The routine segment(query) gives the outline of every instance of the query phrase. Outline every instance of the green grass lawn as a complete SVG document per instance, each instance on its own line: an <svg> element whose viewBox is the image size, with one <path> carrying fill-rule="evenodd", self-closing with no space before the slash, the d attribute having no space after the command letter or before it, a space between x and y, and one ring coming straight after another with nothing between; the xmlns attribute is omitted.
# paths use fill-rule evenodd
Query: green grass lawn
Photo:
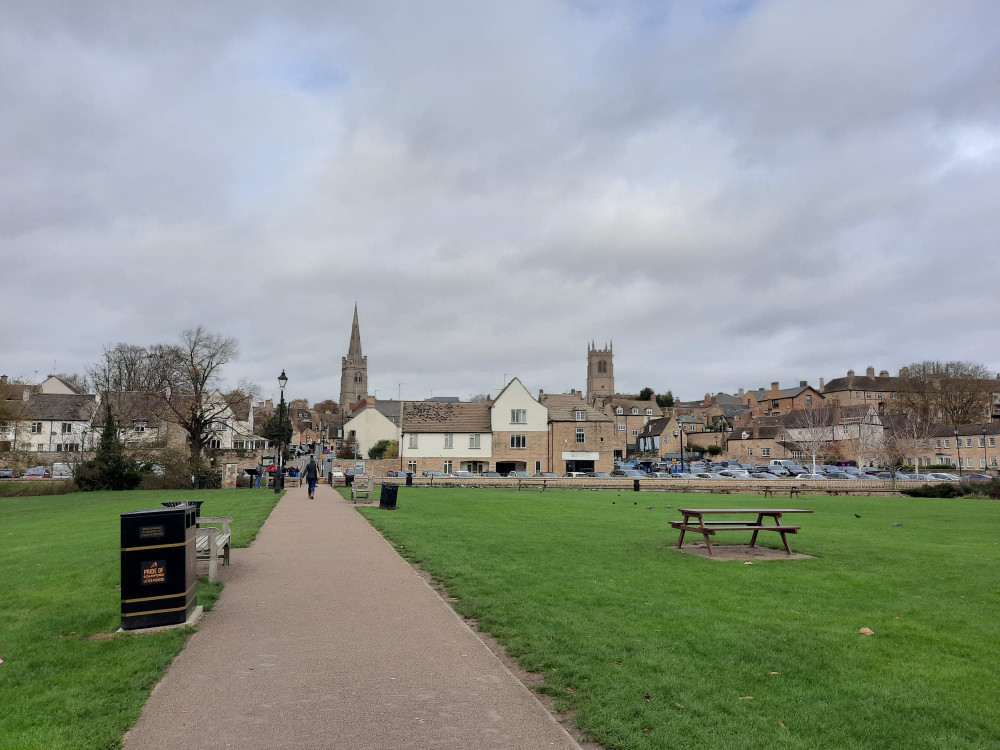
<svg viewBox="0 0 1000 750"><path fill-rule="evenodd" d="M790 538L793 549L816 557L797 561L718 562L674 550L677 534L666 523L681 516L667 507L782 507L782 501L755 496L573 491L520 493L503 490L400 489L398 511L358 508L406 554L447 586L462 614L476 618L526 669L541 672L559 707L576 709L576 724L608 748L935 748L946 749L1000 747L1000 575L1000 505L996 501L802 496L792 505L816 510L812 515L791 517L803 530ZM716 543L748 543L748 534L720 534ZM781 544L776 534L761 534L770 547ZM860 635L862 626L876 631L874 636Z"/></svg>
<svg viewBox="0 0 1000 750"><path fill-rule="evenodd" d="M0 660L0 749L119 748L124 732L135 722L151 690L193 630L183 629L148 635L111 635L120 626L120 512L160 506L160 500L203 499L202 515L233 515L233 546L248 546L278 499L271 490L231 490L102 492L0 499ZM199 583L199 603L211 604L221 587Z"/></svg>

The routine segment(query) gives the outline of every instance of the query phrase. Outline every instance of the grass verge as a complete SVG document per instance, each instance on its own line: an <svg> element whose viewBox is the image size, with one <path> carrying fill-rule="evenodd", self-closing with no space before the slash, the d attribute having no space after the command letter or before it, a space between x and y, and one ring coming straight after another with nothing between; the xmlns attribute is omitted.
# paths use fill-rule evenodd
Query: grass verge
<svg viewBox="0 0 1000 750"><path fill-rule="evenodd" d="M814 509L814 515L794 517L803 530L792 539L793 550L816 556L809 561L719 562L675 551L676 534L666 523L681 516L666 506L759 507L760 496L701 496L607 491L524 493L495 490L400 490L398 511L359 508L399 549L447 586L461 614L475 618L524 668L544 674L545 688L560 708L574 708L577 725L607 748L925 748L946 749L995 747L1000 731L1000 652L994 626L1000 617L1000 583L996 576L998 525L996 502L959 499L801 497L794 505ZM746 535L719 536L721 543L747 543ZM876 631L873 637L858 633L862 626Z"/></svg>
<svg viewBox="0 0 1000 750"><path fill-rule="evenodd" d="M135 722L151 690L193 630L183 629L141 636L113 634L120 624L119 514L130 510L158 507L163 500L204 499L203 515L233 515L233 546L248 546L279 498L269 490L244 490L99 492L40 497L10 498L0 503L0 660L0 749L119 748L124 732ZM199 581L199 602L210 609L222 586Z"/></svg>

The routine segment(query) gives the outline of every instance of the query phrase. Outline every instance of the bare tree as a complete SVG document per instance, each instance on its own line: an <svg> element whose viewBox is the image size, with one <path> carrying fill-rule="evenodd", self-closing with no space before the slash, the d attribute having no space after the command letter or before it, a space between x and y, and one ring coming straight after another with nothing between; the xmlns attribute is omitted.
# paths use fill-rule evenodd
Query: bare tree
<svg viewBox="0 0 1000 750"><path fill-rule="evenodd" d="M154 400L163 416L181 427L186 434L191 460L196 461L201 458L204 448L223 422L231 417L233 411L252 402L256 395L256 387L242 380L233 390L221 391L223 369L238 353L236 340L212 334L200 327L182 332L180 345L155 345L148 348L125 344L119 344L105 349L102 360L91 369L91 376L98 391L106 398L115 393L140 392Z"/></svg>
<svg viewBox="0 0 1000 750"><path fill-rule="evenodd" d="M835 413L834 409L828 406L815 405L793 412L790 416L787 429L789 437L809 453L812 459L812 473L816 473L816 456L827 450L834 437L834 429Z"/></svg>
<svg viewBox="0 0 1000 750"><path fill-rule="evenodd" d="M925 361L912 364L905 368L899 392L900 405L905 413L923 423L942 422L954 426L987 420L992 404L992 394L1000 389L996 374L980 363L956 361L951 362Z"/></svg>
<svg viewBox="0 0 1000 750"><path fill-rule="evenodd" d="M882 456L886 464L893 472L909 458L913 458L915 468L919 466L920 453L927 445L934 432L934 423L912 415L900 415L892 418L886 418L881 446Z"/></svg>

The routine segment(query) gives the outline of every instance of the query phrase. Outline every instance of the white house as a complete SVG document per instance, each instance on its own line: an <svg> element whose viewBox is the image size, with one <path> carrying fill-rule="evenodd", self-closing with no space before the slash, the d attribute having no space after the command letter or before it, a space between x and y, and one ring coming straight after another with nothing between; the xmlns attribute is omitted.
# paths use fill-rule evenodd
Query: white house
<svg viewBox="0 0 1000 750"><path fill-rule="evenodd" d="M527 471L531 473L549 471L548 450L549 414L548 409L532 396L518 378L513 378L491 404L490 421L492 433L492 458L495 470L503 475L513 471Z"/></svg>
<svg viewBox="0 0 1000 750"><path fill-rule="evenodd" d="M364 405L345 422L343 427L345 440L357 442L359 457L367 456L374 445L383 440L398 441L400 436L399 419L399 401L379 401L368 395Z"/></svg>
<svg viewBox="0 0 1000 750"><path fill-rule="evenodd" d="M435 470L447 473L464 470L480 473L489 468L493 447L490 408L489 403L407 401L402 403L400 452L402 468L417 473L427 470Z"/></svg>

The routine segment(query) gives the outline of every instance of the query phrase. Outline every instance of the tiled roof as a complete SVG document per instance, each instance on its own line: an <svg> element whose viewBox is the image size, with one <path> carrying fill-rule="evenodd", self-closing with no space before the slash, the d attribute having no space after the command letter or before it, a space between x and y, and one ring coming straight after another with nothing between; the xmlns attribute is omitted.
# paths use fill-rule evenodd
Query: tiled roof
<svg viewBox="0 0 1000 750"><path fill-rule="evenodd" d="M672 420L670 417L661 417L650 421L639 430L639 437L660 436L667 429Z"/></svg>
<svg viewBox="0 0 1000 750"><path fill-rule="evenodd" d="M119 422L123 424L133 421L145 421L150 426L154 426L164 421L168 410L161 397L157 394L145 392L132 391L128 392L107 393L107 402L111 405L112 413ZM103 406L94 416L95 423L103 424Z"/></svg>
<svg viewBox="0 0 1000 750"><path fill-rule="evenodd" d="M549 410L549 421L555 422L560 421L576 421L575 412L581 410L585 411L585 421L594 422L609 422L614 421L602 411L589 404L578 394L541 394L539 402Z"/></svg>
<svg viewBox="0 0 1000 750"><path fill-rule="evenodd" d="M880 376L870 377L866 375L862 376L855 375L833 379L825 384L823 391L824 393L837 391L854 390L892 392L900 391L904 382L902 378L890 376Z"/></svg>
<svg viewBox="0 0 1000 750"><path fill-rule="evenodd" d="M491 432L490 405L486 403L408 401L403 403L403 430L408 433L421 432Z"/></svg>
<svg viewBox="0 0 1000 750"><path fill-rule="evenodd" d="M96 399L95 395L43 394L34 393L26 404L23 414L24 419L46 420L90 421L95 411Z"/></svg>

